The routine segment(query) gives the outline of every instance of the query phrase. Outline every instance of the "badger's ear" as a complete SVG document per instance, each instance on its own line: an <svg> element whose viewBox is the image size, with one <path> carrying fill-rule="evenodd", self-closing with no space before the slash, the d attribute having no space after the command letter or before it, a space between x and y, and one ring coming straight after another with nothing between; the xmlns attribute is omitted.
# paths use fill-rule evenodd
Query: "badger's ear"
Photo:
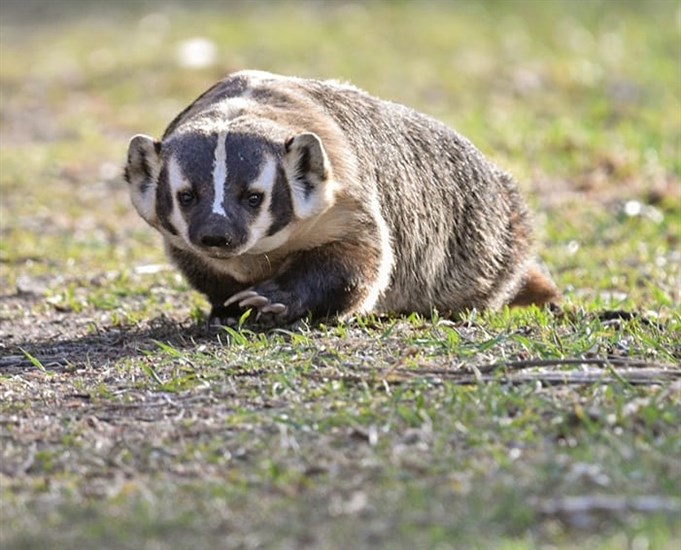
<svg viewBox="0 0 681 550"><path fill-rule="evenodd" d="M291 189L292 200L296 217L303 219L321 213L333 204L333 193L329 183L332 178L331 166L323 145L319 137L313 133L302 133L287 139L285 143L284 167Z"/></svg>
<svg viewBox="0 0 681 550"><path fill-rule="evenodd" d="M155 141L149 136L138 134L131 139L128 147L127 164L125 170L125 178L129 185L132 203L142 218L152 226L156 226L156 189L161 166L160 157L161 143Z"/></svg>

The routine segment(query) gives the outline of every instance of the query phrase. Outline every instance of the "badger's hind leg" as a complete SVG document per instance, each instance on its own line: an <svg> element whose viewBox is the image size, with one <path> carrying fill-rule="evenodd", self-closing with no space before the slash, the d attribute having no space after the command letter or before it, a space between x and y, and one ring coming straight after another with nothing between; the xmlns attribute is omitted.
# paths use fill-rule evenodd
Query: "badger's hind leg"
<svg viewBox="0 0 681 550"><path fill-rule="evenodd" d="M546 268L542 265L538 263L531 263L522 279L520 286L514 297L509 302L510 307L520 307L533 305L555 304L560 301L560 295Z"/></svg>

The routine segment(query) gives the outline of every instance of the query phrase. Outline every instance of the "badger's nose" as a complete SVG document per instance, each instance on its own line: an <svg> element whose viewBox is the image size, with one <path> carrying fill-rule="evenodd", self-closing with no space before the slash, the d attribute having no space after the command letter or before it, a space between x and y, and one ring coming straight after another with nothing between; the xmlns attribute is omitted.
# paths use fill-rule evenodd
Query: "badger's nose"
<svg viewBox="0 0 681 550"><path fill-rule="evenodd" d="M203 246L210 247L228 247L230 244L230 239L223 235L217 235L207 234L202 236L200 241Z"/></svg>

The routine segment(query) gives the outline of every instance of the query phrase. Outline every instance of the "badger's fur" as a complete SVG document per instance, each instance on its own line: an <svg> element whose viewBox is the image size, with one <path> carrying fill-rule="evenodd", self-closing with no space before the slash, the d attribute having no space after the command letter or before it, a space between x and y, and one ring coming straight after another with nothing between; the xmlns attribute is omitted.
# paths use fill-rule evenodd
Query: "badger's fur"
<svg viewBox="0 0 681 550"><path fill-rule="evenodd" d="M163 235L168 255L196 289L206 294L212 305L211 319L226 322L240 315L244 308L254 308L267 323L286 323L307 315L317 318L373 311L430 313L434 308L445 314L469 309L551 302L557 295L554 284L533 257L529 216L512 178L485 159L469 141L435 120L399 104L379 100L354 87L337 82L284 77L254 70L232 74L209 89L172 121L159 142L140 134L130 141L126 171L133 203L140 215Z"/></svg>

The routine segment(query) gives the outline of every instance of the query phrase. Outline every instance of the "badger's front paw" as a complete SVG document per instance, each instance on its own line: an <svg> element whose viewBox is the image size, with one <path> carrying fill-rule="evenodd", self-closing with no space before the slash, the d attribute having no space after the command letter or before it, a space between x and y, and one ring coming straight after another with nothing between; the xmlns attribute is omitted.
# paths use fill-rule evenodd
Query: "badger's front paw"
<svg viewBox="0 0 681 550"><path fill-rule="evenodd" d="M237 326L239 317L242 313L237 304L233 304L227 308L221 304L213 304L211 311L206 323L208 328L217 328L223 326Z"/></svg>
<svg viewBox="0 0 681 550"><path fill-rule="evenodd" d="M252 308L256 311L255 321L265 324L272 324L283 321L288 309L287 305L274 300L260 293L254 288L250 288L236 293L224 302L223 306L228 307L234 304L243 309Z"/></svg>

